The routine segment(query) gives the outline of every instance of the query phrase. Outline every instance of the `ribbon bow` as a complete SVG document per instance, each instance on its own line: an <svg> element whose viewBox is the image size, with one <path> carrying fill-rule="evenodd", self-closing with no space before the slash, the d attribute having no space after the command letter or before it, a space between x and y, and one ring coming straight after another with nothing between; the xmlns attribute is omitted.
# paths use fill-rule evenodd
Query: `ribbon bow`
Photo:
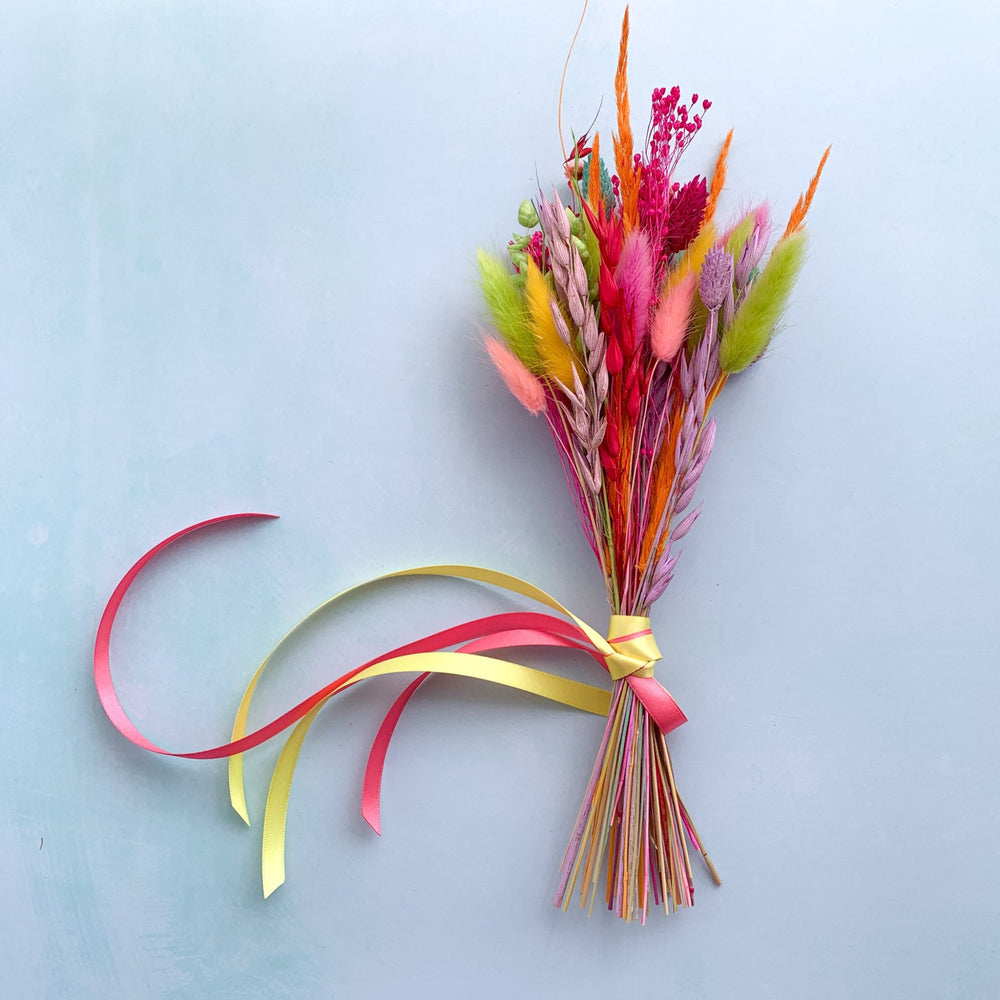
<svg viewBox="0 0 1000 1000"><path fill-rule="evenodd" d="M662 658L653 636L649 618L638 616L612 615L609 628L608 641L613 651L606 659L606 664L612 679L617 680L627 677L648 678L652 677L654 664Z"/></svg>
<svg viewBox="0 0 1000 1000"><path fill-rule="evenodd" d="M606 668L614 681L627 683L665 734L687 721L674 699L653 677L653 664L661 658L646 617L613 615L607 639L542 590L516 577L479 567L448 565L421 567L387 574L341 592L313 610L285 635L263 661L246 688L235 718L230 742L205 750L181 753L165 750L146 738L128 718L114 688L109 660L112 625L127 591L145 565L181 537L216 523L256 518L272 518L276 515L249 513L217 517L186 527L153 547L134 564L115 589L102 615L95 644L94 675L98 696L112 724L132 743L156 754L193 759L229 758L230 799L234 808L249 825L243 778L242 754L295 725L277 761L268 792L263 825L262 874L265 897L285 881L284 848L287 807L296 762L308 729L326 702L350 686L371 677L399 673L419 673L390 707L373 742L362 786L362 815L378 834L380 830L380 788L386 754L396 725L410 698L433 673L445 673L492 681L599 715L608 712L610 694L603 689L483 654L518 647L553 646L577 649L590 655ZM277 652L303 625L348 594L384 580L410 576L441 576L479 581L530 598L565 617L529 612L499 614L471 621L406 644L341 675L269 723L247 734L247 726L253 695L263 673Z"/></svg>

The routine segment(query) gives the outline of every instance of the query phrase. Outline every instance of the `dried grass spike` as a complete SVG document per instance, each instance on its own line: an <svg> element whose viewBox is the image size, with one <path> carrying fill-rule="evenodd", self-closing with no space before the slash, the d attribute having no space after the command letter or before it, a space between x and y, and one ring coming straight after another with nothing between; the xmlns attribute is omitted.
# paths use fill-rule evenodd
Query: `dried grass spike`
<svg viewBox="0 0 1000 1000"><path fill-rule="evenodd" d="M696 281L695 274L688 272L675 287L666 289L656 309L650 328L650 347L655 357L661 361L670 362L684 343L689 324Z"/></svg>
<svg viewBox="0 0 1000 1000"><path fill-rule="evenodd" d="M482 290L496 328L504 338L508 345L529 368L538 370L539 358L523 293L515 277L502 261L482 250L477 250L477 258Z"/></svg>
<svg viewBox="0 0 1000 1000"><path fill-rule="evenodd" d="M804 195L800 196L791 214L782 239L786 239L801 230L832 147L828 146L820 160L818 167Z"/></svg>
<svg viewBox="0 0 1000 1000"><path fill-rule="evenodd" d="M573 352L560 336L553 317L551 305L552 295L549 284L533 261L529 259L525 279L525 298L536 348L544 372L563 385L570 385L573 381L574 357Z"/></svg>
<svg viewBox="0 0 1000 1000"><path fill-rule="evenodd" d="M718 200L724 188L726 179L728 154L733 136L733 129L730 129L725 139L717 159L713 173L710 190L703 217L702 224L704 226L713 220Z"/></svg>
<svg viewBox="0 0 1000 1000"><path fill-rule="evenodd" d="M639 178L633 162L633 136L630 120L630 107L627 77L627 64L629 33L629 10L626 6L622 24L618 61L615 78L615 87L617 114L617 131L613 136L616 170L619 178L623 229L627 234L638 222L638 204Z"/></svg>
<svg viewBox="0 0 1000 1000"><path fill-rule="evenodd" d="M540 382L527 368L512 351L499 341L492 337L484 334L483 342L495 367L508 388L518 401L532 414L537 414L545 408L545 392Z"/></svg>
<svg viewBox="0 0 1000 1000"><path fill-rule="evenodd" d="M774 329L789 298L797 276L804 262L806 247L806 234L803 230L779 242L775 247L762 273L750 288L731 325L724 332L719 349L719 363L725 373L735 373L743 370L760 357L772 337Z"/></svg>

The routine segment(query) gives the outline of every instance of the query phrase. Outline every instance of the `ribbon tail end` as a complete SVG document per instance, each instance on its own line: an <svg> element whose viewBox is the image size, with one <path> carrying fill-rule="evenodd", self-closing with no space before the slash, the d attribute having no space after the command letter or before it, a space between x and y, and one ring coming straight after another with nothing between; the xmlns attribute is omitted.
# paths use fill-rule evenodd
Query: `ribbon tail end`
<svg viewBox="0 0 1000 1000"><path fill-rule="evenodd" d="M284 884L285 879L283 873L281 876L269 878L266 875L263 881L263 897L267 900L280 886Z"/></svg>
<svg viewBox="0 0 1000 1000"><path fill-rule="evenodd" d="M373 811L368 809L362 808L362 817L376 835L381 836L380 813L378 810Z"/></svg>

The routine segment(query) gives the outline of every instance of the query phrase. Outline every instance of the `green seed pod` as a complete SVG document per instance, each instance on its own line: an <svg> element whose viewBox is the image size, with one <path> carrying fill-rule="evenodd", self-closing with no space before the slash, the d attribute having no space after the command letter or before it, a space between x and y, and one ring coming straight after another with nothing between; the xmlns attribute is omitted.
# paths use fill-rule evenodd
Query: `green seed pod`
<svg viewBox="0 0 1000 1000"><path fill-rule="evenodd" d="M523 272L527 266L528 255L522 251L511 249L509 252L509 256L512 264L519 272Z"/></svg>
<svg viewBox="0 0 1000 1000"><path fill-rule="evenodd" d="M526 228L533 228L537 226L539 222L539 218L535 207L531 201L526 199L519 206L517 215L519 224Z"/></svg>

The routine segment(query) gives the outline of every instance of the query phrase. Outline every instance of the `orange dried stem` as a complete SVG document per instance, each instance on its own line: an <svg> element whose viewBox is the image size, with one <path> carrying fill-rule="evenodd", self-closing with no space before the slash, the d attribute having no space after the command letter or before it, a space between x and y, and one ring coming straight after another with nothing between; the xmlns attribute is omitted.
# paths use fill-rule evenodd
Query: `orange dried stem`
<svg viewBox="0 0 1000 1000"><path fill-rule="evenodd" d="M710 191L703 216L702 226L710 222L714 217L718 200L725 186L728 154L734 132L730 128L720 151L714 168Z"/></svg>
<svg viewBox="0 0 1000 1000"><path fill-rule="evenodd" d="M617 114L617 133L615 137L616 165L620 177L624 180L623 174L632 167L632 156L633 140L630 122L630 109L627 79L627 54L629 35L629 10L626 6L622 24L619 53L615 79L615 87Z"/></svg>
<svg viewBox="0 0 1000 1000"><path fill-rule="evenodd" d="M706 398L706 413L714 403L726 384L728 377L728 373L721 373L709 391Z"/></svg>
<svg viewBox="0 0 1000 1000"><path fill-rule="evenodd" d="M633 137L630 121L630 108L627 79L627 54L629 35L629 12L627 6L623 18L618 62L615 79L615 88L617 112L617 132L613 137L616 169L620 183L623 229L626 234L636 225L638 214L638 199L639 177L633 163Z"/></svg>
<svg viewBox="0 0 1000 1000"><path fill-rule="evenodd" d="M782 239L789 237L801 229L817 188L822 173L831 149L828 145L821 159L814 175L804 195L800 196L791 214Z"/></svg>
<svg viewBox="0 0 1000 1000"><path fill-rule="evenodd" d="M649 560L650 551L655 540L655 533L664 509L670 486L676 473L674 466L674 457L677 439L683 420L683 407L672 415L669 428L654 467L655 482L653 504L648 531L642 550L641 567L644 572ZM710 409L727 382L728 374L722 372L708 393L706 399L706 414ZM660 536L653 558L657 562L661 559L669 532L664 531Z"/></svg>
<svg viewBox="0 0 1000 1000"><path fill-rule="evenodd" d="M683 420L679 411L672 415L661 447L654 464L653 475L654 479L652 505L647 530L640 553L640 572L646 572L653 546L657 539L657 530L664 511L671 484L675 475L674 460L677 439ZM661 545L656 557L663 553Z"/></svg>
<svg viewBox="0 0 1000 1000"><path fill-rule="evenodd" d="M686 840L684 836L683 825L679 809L679 799L673 774L671 761L668 748L662 732L658 732L659 742L662 749L663 759L666 766L667 778L671 793L670 799L674 812L675 823L680 835L678 841L682 849L684 866L689 885L692 879L692 873Z"/></svg>

